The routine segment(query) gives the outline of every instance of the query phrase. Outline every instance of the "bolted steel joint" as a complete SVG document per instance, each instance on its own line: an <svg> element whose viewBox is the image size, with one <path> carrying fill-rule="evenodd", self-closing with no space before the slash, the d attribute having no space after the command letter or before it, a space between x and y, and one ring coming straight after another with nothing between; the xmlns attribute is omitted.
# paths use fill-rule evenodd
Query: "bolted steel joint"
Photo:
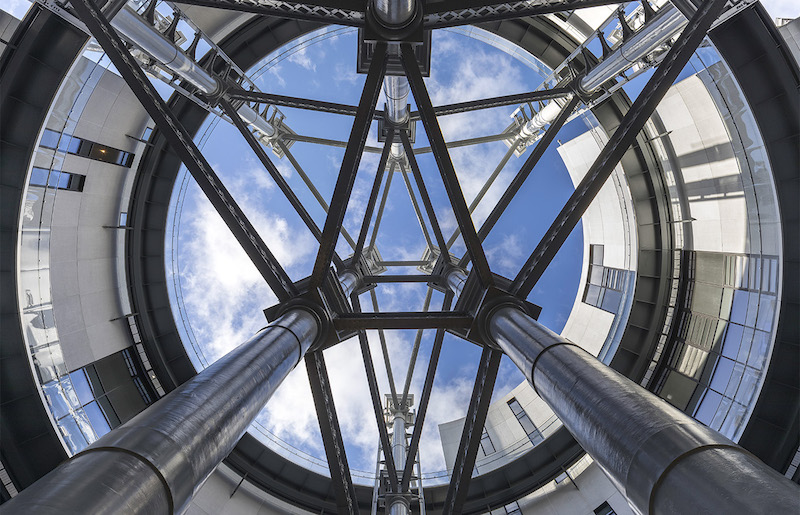
<svg viewBox="0 0 800 515"><path fill-rule="evenodd" d="M317 324L318 329L316 339L310 344L309 349L315 349L325 344L328 340L330 335L334 333L331 316L325 308L323 303L319 295L314 295L312 291L306 294L263 310L269 324L273 322L288 312L297 309L305 311L311 314L314 318Z"/></svg>
<svg viewBox="0 0 800 515"><path fill-rule="evenodd" d="M475 313L473 324L470 328L468 334L470 340L477 342L495 349L502 350L494 340L491 335L489 329L490 320L499 309L510 306L518 309L526 314L535 320L537 319L541 311L541 307L516 297L504 290L493 286L486 289Z"/></svg>

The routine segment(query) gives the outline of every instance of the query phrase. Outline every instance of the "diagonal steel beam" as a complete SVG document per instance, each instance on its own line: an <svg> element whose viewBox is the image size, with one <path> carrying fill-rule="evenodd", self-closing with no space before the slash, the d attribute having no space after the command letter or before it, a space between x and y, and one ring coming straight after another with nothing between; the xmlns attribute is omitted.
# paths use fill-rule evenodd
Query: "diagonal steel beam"
<svg viewBox="0 0 800 515"><path fill-rule="evenodd" d="M415 100L420 111L420 115L446 188L449 199L468 251L472 257L473 265L477 272L482 284L486 286L493 284L493 277L490 268L473 223L437 120L425 85L412 48L409 44L403 43L401 47L403 65Z"/></svg>
<svg viewBox="0 0 800 515"><path fill-rule="evenodd" d="M433 247L432 241L417 201L412 187L408 177L408 173L404 166L400 163L400 173L403 179L417 219L427 246L429 247Z"/></svg>
<svg viewBox="0 0 800 515"><path fill-rule="evenodd" d="M355 26L364 26L364 4L357 2L346 2L342 1L320 2L311 1L305 2L293 2L282 0L263 2L256 0L175 0L176 3L190 5L252 13L260 15L317 22L322 23Z"/></svg>
<svg viewBox="0 0 800 515"><path fill-rule="evenodd" d="M477 455L478 449L502 355L502 351L484 347L479 366L475 384L470 402L460 443L455 459L453 472L444 503L443 515L461 514L467 494Z"/></svg>
<svg viewBox="0 0 800 515"><path fill-rule="evenodd" d="M353 514L359 512L355 488L351 478L344 445L332 394L326 366L322 351L308 353L305 358L305 362L323 442L336 498L337 509L340 514Z"/></svg>
<svg viewBox="0 0 800 515"><path fill-rule="evenodd" d="M548 128L505 191L487 218L483 223L478 233L481 242L485 239L544 154L577 105L581 100L575 95L568 103ZM464 268L471 258L466 254L458 264Z"/></svg>
<svg viewBox="0 0 800 515"><path fill-rule="evenodd" d="M227 115L240 132L260 161L294 209L317 240L321 241L322 235L321 231L303 205L297 197L280 172L271 160L264 149L239 116L231 104L226 98L221 98L220 104ZM334 256L334 261L339 267L342 261L338 256Z"/></svg>
<svg viewBox="0 0 800 515"><path fill-rule="evenodd" d="M380 158L373 185L368 201L358 239L353 258L353 263L357 263L361 257L375 206L391 149L392 142L394 138L395 134L394 130L390 130L386 137L384 148Z"/></svg>
<svg viewBox="0 0 800 515"><path fill-rule="evenodd" d="M287 145L282 141L278 140L278 145L290 162L295 170L307 186L326 214L329 212L329 207L327 203L308 175L291 152L289 150ZM342 226L342 234L345 240L351 247L355 248L355 242L345 229ZM320 238L320 244L322 241Z"/></svg>
<svg viewBox="0 0 800 515"><path fill-rule="evenodd" d="M420 329L417 332L410 357L402 395L401 398L401 406L406 407L408 395L420 346L424 331ZM422 310L423 312L427 312L429 309L432 296L433 288L429 287L427 290Z"/></svg>
<svg viewBox="0 0 800 515"><path fill-rule="evenodd" d="M440 254L447 263L450 259L442 232L437 219L436 214L423 179L418 163L414 155L408 135L405 131L401 131L400 135L405 152L419 190L421 199L426 210L427 215L440 250Z"/></svg>
<svg viewBox="0 0 800 515"><path fill-rule="evenodd" d="M170 145L185 165L199 186L280 301L284 301L296 296L298 292L291 280L194 143L191 137L157 92L93 0L75 0L72 7L103 49L144 108L165 136Z"/></svg>
<svg viewBox="0 0 800 515"><path fill-rule="evenodd" d="M434 107L434 111L437 116L442 116L478 110L511 105L516 105L543 100L551 99L568 95L573 91L566 87L555 88L535 91L519 94L515 94L488 98L444 105ZM418 119L420 113L416 112L411 112L411 119Z"/></svg>
<svg viewBox="0 0 800 515"><path fill-rule="evenodd" d="M440 328L436 334L431 353L421 395L418 406L415 422L403 471L401 483L401 491L404 492L408 491L410 481L416 456L418 450L425 418L433 386L434 379L442 346L445 330ZM442 310L446 311L450 310L454 294L452 291L448 290L445 294Z"/></svg>
<svg viewBox="0 0 800 515"><path fill-rule="evenodd" d="M328 271L342 225L345 213L368 134L385 73L387 52L387 43L378 42L375 47L372 60L367 75L364 87L343 159L341 168L330 204L330 208L323 230L323 240L316 258L310 281L311 288L319 287Z"/></svg>
<svg viewBox="0 0 800 515"><path fill-rule="evenodd" d="M380 203L371 234L369 247L374 247L375 245L378 232L386 204L389 190L391 185L395 170L395 166L393 163L390 168Z"/></svg>
<svg viewBox="0 0 800 515"><path fill-rule="evenodd" d="M481 189L469 205L469 210L472 215L479 204L516 150L517 146L515 145L511 145L506 152L500 162L492 173L487 179ZM454 232L446 244L448 249L455 243L460 232L457 227Z"/></svg>
<svg viewBox="0 0 800 515"><path fill-rule="evenodd" d="M399 406L395 380L394 381L393 371L391 363L384 331L380 328L378 332L382 355L387 373L387 377L389 384L392 401L395 406ZM377 313L380 311L376 294L374 288L369 291L373 307L373 311Z"/></svg>
<svg viewBox="0 0 800 515"><path fill-rule="evenodd" d="M393 492L399 492L396 466L394 462L391 443L389 439L387 427L384 417L378 385L372 357L366 333L365 331L359 331L359 341L364 364L373 407L378 427L379 435L390 483L390 487ZM359 299L357 294L351 294L351 301L354 309L357 313L361 310Z"/></svg>
<svg viewBox="0 0 800 515"><path fill-rule="evenodd" d="M426 29L441 28L469 24L478 24L482 22L520 18L573 10L583 8L622 3L617 0L543 0L539 2L532 2L524 0L505 2L483 2L479 0L445 0L447 1L426 3L423 22Z"/></svg>
<svg viewBox="0 0 800 515"><path fill-rule="evenodd" d="M726 0L707 0L699 8L642 90L623 119L578 186L515 278L512 287L512 293L518 297L526 298L601 188L639 133L661 100L704 38L711 25L722 11Z"/></svg>

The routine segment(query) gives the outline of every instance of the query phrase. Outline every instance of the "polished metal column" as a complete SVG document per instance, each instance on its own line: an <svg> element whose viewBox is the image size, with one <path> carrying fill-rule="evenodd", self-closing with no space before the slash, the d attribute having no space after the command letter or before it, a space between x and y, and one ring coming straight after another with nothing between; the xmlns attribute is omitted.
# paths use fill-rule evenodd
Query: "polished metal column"
<svg viewBox="0 0 800 515"><path fill-rule="evenodd" d="M642 513L688 514L693 513L797 513L800 488L722 435L698 422L601 362L578 346L542 326L514 305L503 304L488 315L488 331L493 339L523 372L540 397L550 406L573 436L600 466L635 509Z"/></svg>
<svg viewBox="0 0 800 515"><path fill-rule="evenodd" d="M107 434L86 449L52 471L3 506L7 514L122 513L164 514L181 512L204 481L231 451L273 393L304 355L319 333L318 317L305 309L292 309L266 328L126 423Z"/></svg>
<svg viewBox="0 0 800 515"><path fill-rule="evenodd" d="M396 466L401 467L406 463L406 416L407 410L400 410L393 406L395 410L393 416L392 426L393 430L392 437L392 456ZM411 513L409 500L407 496L394 496L388 508L389 515L408 515Z"/></svg>

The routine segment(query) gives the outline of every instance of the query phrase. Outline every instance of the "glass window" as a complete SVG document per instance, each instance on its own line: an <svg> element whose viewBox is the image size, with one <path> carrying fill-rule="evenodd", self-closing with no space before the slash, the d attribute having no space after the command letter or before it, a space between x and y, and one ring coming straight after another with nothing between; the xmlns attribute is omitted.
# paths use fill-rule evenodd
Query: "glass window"
<svg viewBox="0 0 800 515"><path fill-rule="evenodd" d="M593 264L602 265L604 256L604 245L590 245L590 262Z"/></svg>
<svg viewBox="0 0 800 515"><path fill-rule="evenodd" d="M749 356L747 362L748 365L756 369L760 370L764 367L769 344L769 334L763 331L755 330L753 340Z"/></svg>
<svg viewBox="0 0 800 515"><path fill-rule="evenodd" d="M59 419L68 414L70 410L70 406L62 390L60 383L56 381L52 381L43 385L43 391L47 400L54 418Z"/></svg>
<svg viewBox="0 0 800 515"><path fill-rule="evenodd" d="M726 357L735 360L738 356L744 329L741 325L735 324L729 324L723 344L722 354Z"/></svg>
<svg viewBox="0 0 800 515"><path fill-rule="evenodd" d="M749 296L748 292L741 290L736 290L733 295L733 303L731 309L730 320L735 322L744 323L746 319L747 311L748 296Z"/></svg>
<svg viewBox="0 0 800 515"><path fill-rule="evenodd" d="M80 404L84 405L90 402L94 399L94 396L90 386L84 369L80 369L71 373L70 377Z"/></svg>
<svg viewBox="0 0 800 515"><path fill-rule="evenodd" d="M45 129L41 137L40 146L46 148L53 149L57 148L61 133L49 129Z"/></svg>
<svg viewBox="0 0 800 515"><path fill-rule="evenodd" d="M732 360L722 357L719 361L714 372L710 387L718 392L723 393L727 387L733 370L734 363Z"/></svg>
<svg viewBox="0 0 800 515"><path fill-rule="evenodd" d="M93 429L96 433L98 437L108 433L111 429L110 425L103 412L100 408L97 403L93 401L86 405L84 409Z"/></svg>
<svg viewBox="0 0 800 515"><path fill-rule="evenodd" d="M617 311L621 301L622 293L619 291L608 289L606 289L604 293L602 303L600 307L604 310L610 312L614 313Z"/></svg>
<svg viewBox="0 0 800 515"><path fill-rule="evenodd" d="M73 454L78 452L86 448L88 444L76 421L73 417L68 416L61 419L58 423L59 428L65 441Z"/></svg>
<svg viewBox="0 0 800 515"><path fill-rule="evenodd" d="M150 137L153 131L153 128L151 127L146 127L142 135L142 139L145 140L149 140Z"/></svg>
<svg viewBox="0 0 800 515"><path fill-rule="evenodd" d="M485 456L495 452L495 448L487 431L484 429L481 436L480 447L484 455Z"/></svg>
<svg viewBox="0 0 800 515"><path fill-rule="evenodd" d="M46 186L50 172L49 170L41 168L34 167L31 173L30 184L36 186Z"/></svg>
<svg viewBox="0 0 800 515"><path fill-rule="evenodd" d="M594 515L616 515L614 511L611 507L608 502L601 503L601 505L594 509Z"/></svg>
<svg viewBox="0 0 800 515"><path fill-rule="evenodd" d="M125 226L127 222L127 212L121 212L119 216L118 225L121 226Z"/></svg>
<svg viewBox="0 0 800 515"><path fill-rule="evenodd" d="M711 390L707 390L702 400L698 406L695 415L696 419L706 425L710 425L722 399L722 395Z"/></svg>
<svg viewBox="0 0 800 515"><path fill-rule="evenodd" d="M601 288L599 286L589 285L586 291L584 302L593 306L598 306L599 302Z"/></svg>

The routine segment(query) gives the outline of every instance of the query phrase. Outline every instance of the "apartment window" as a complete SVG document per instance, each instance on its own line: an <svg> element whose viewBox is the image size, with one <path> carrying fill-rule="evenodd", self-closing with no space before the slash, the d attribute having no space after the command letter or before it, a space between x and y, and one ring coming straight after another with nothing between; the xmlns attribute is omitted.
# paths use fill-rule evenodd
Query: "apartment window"
<svg viewBox="0 0 800 515"><path fill-rule="evenodd" d="M509 406L533 445L536 445L544 440L541 433L529 417L520 404L514 397L508 403Z"/></svg>
<svg viewBox="0 0 800 515"><path fill-rule="evenodd" d="M484 456L488 455L495 452L495 448L491 439L486 429L484 429L481 437L480 444L480 448Z"/></svg>
<svg viewBox="0 0 800 515"><path fill-rule="evenodd" d="M587 285L584 295L583 302L615 314L619 308L622 297L622 290L627 271L609 267L603 265L604 250L603 245L590 245L590 261L589 272L587 276Z"/></svg>
<svg viewBox="0 0 800 515"><path fill-rule="evenodd" d="M128 152L67 134L45 129L40 142L40 146L46 148L54 149L71 154L125 167L130 167L133 161L134 155Z"/></svg>
<svg viewBox="0 0 800 515"><path fill-rule="evenodd" d="M608 502L601 503L601 505L594 509L594 515L617 515L613 509Z"/></svg>
<svg viewBox="0 0 800 515"><path fill-rule="evenodd" d="M66 172L59 170L50 170L42 168L34 167L31 174L30 185L35 186L47 187L71 191L83 191L85 180L85 176L83 175Z"/></svg>

